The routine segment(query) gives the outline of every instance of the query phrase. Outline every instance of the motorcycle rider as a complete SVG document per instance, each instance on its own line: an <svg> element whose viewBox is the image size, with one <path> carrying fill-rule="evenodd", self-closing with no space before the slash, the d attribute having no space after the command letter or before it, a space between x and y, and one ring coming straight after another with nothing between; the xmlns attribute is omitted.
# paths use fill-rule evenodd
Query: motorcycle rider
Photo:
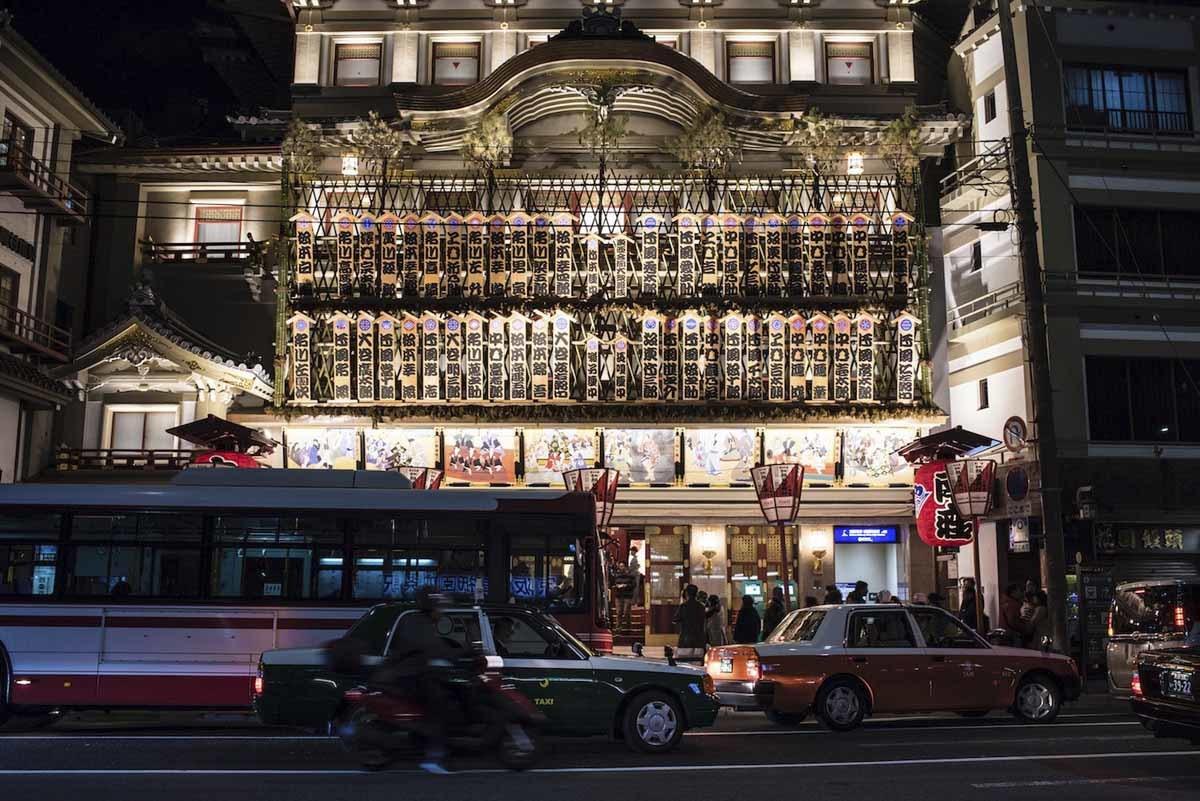
<svg viewBox="0 0 1200 801"><path fill-rule="evenodd" d="M450 667L458 654L438 632L437 624L446 605L445 598L430 587L422 587L416 594L417 612L402 616L393 637L393 644L388 662L383 671L382 683L398 687L407 694L423 700L425 712L424 726L427 743L424 761L420 765L421 769L433 774L446 774L447 712L452 699L443 682L444 671Z"/></svg>

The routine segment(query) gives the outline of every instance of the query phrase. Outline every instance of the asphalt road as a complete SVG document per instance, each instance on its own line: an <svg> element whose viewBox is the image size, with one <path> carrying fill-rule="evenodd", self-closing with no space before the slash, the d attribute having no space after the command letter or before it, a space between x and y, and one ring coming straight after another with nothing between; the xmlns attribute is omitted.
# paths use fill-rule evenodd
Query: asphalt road
<svg viewBox="0 0 1200 801"><path fill-rule="evenodd" d="M978 720L947 716L874 719L856 733L833 734L810 722L794 729L776 728L754 713L723 714L716 728L687 734L679 751L665 758L645 757L604 739L553 739L539 770L522 774L505 772L486 760L459 758L452 763L456 776L428 776L403 763L379 775L362 773L335 741L291 731L267 730L239 720L126 719L115 723L103 717L61 721L48 731L26 732L0 731L0 797L38 801L141 801L200 801L237 799L439 801L503 799L573 801L610 797L643 801L864 798L882 801L984 799L1088 799L1194 799L1200 782L1200 749L1183 740L1153 738L1118 704L1095 699L1069 707L1054 725L1026 726L999 712Z"/></svg>

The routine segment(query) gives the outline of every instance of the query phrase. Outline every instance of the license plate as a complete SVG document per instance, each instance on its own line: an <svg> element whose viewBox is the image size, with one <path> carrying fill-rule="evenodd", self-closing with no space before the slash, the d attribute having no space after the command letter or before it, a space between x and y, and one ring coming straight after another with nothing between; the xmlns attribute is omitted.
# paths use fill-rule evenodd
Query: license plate
<svg viewBox="0 0 1200 801"><path fill-rule="evenodd" d="M1189 700L1193 699L1193 686L1194 672L1169 671L1162 674L1161 683L1163 695L1169 697Z"/></svg>
<svg viewBox="0 0 1200 801"><path fill-rule="evenodd" d="M733 673L733 661L732 657L722 657L720 661L720 672L725 673Z"/></svg>

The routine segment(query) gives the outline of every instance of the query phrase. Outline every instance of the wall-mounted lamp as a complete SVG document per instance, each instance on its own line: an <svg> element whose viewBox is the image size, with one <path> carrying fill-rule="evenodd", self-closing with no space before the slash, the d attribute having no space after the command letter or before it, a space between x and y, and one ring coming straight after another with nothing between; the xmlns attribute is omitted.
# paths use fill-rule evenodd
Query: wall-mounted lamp
<svg viewBox="0 0 1200 801"><path fill-rule="evenodd" d="M823 575L823 560L827 553L824 548L812 550L812 555L813 559L811 567L811 573L815 576Z"/></svg>
<svg viewBox="0 0 1200 801"><path fill-rule="evenodd" d="M341 174L344 176L357 176L359 173L359 160L357 154L344 154L341 158Z"/></svg>
<svg viewBox="0 0 1200 801"><path fill-rule="evenodd" d="M862 175L864 171L865 160L864 155L860 152L850 152L847 157L847 171L848 175Z"/></svg>

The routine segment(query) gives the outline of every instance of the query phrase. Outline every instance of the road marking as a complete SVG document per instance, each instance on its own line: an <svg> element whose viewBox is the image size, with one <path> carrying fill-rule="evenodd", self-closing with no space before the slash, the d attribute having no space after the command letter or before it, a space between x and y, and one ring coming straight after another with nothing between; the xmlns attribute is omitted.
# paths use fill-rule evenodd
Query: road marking
<svg viewBox="0 0 1200 801"><path fill-rule="evenodd" d="M1004 782L982 783L970 785L976 789L1002 789L1056 787L1078 785L1095 785L1133 783L1157 783L1173 781L1190 781L1200 778L1200 776L1178 776L1162 777L1155 776L1151 777L1123 777L1088 779L1040 780Z"/></svg>
<svg viewBox="0 0 1200 801"><path fill-rule="evenodd" d="M1041 724L1031 723L1018 723L892 727L884 725L888 721L877 721L864 724L863 729L881 733L900 732L949 730L955 731L976 730L996 730L1040 728L1039 729L1070 727L1132 726L1140 726L1139 721L1115 721ZM722 731L702 731L686 732L684 736L773 736L829 734L825 729L815 728L811 731L785 730Z"/></svg>
<svg viewBox="0 0 1200 801"><path fill-rule="evenodd" d="M321 735L257 735L113 734L103 732L74 734L0 735L0 742L44 740L73 741L129 740L226 741L280 742L301 741L333 741L337 738ZM1126 726L1141 726L1138 721L1102 721L1042 724L1020 723L1002 723L924 726L888 726L889 720L866 721L862 729L876 733L909 732L917 731L1020 730L1034 728L1051 730L1068 727L1076 728ZM739 731L689 731L684 734L688 737L781 736L807 736L831 733L815 724L803 730L778 729Z"/></svg>
<svg viewBox="0 0 1200 801"><path fill-rule="evenodd" d="M1037 742L1045 742L1067 740L1074 742L1091 741L1112 741L1149 740L1154 739L1152 734L1142 734L1107 736L1067 736L1057 737L1049 736L1037 738ZM989 744L1003 744L1012 745L1018 742L1009 737L1004 739L978 739L943 741L932 741L924 740L920 741L919 746L956 746L960 747ZM864 748L897 748L895 742L859 742L858 746Z"/></svg>
<svg viewBox="0 0 1200 801"><path fill-rule="evenodd" d="M921 766L937 765L1005 763L1033 760L1057 762L1130 758L1131 751L1078 754L1047 754L945 758L927 758L826 762L641 766L599 767L571 767L536 769L528 772L543 774L580 774L659 773L728 771L760 771L765 768L806 770L819 769ZM0 776L162 776L170 775L189 776L290 776L363 775L363 771L354 770L280 769L102 769L38 770L0 769ZM1131 752L1136 758L1194 756L1199 752L1195 750ZM504 769L469 769L454 772L454 775L492 775L513 773ZM399 773L421 775L419 770L388 771L392 775Z"/></svg>

